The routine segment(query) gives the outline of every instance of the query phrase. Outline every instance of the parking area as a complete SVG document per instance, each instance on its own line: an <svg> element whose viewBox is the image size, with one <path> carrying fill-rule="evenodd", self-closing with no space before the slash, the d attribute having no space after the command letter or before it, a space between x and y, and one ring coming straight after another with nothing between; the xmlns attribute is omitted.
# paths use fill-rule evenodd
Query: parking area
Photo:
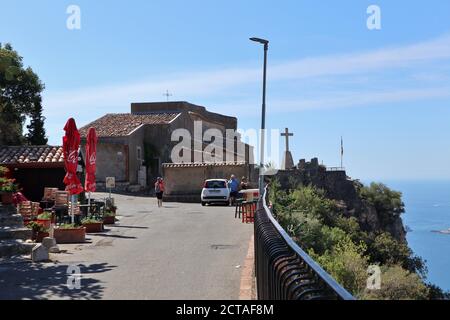
<svg viewBox="0 0 450 320"><path fill-rule="evenodd" d="M155 198L115 195L119 221L115 226L107 226L107 232L87 236L88 240L86 244L60 245L64 252L52 256L54 263L34 264L21 260L0 264L0 299L98 299L238 299L240 291L241 271L244 264L253 230L253 225L240 223L234 216L234 208L222 206L209 206L203 207L199 204L165 203L163 208L158 208ZM82 278L73 275L78 267ZM95 197L105 197L105 194L96 194Z"/></svg>

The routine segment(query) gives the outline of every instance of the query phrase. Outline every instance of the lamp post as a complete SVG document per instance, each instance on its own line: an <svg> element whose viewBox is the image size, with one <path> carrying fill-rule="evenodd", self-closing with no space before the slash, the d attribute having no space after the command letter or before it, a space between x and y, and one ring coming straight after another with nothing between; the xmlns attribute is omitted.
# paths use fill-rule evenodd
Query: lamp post
<svg viewBox="0 0 450 320"><path fill-rule="evenodd" d="M260 197L263 197L264 193L264 159L265 149L264 151L265 145L265 132L266 126L265 122L266 110L266 87L267 65L267 57L268 47L269 41L264 39L252 37L250 40L264 45L264 57L263 80L263 86L262 109L261 132L260 142L261 140L260 147L260 160L259 183L259 187Z"/></svg>

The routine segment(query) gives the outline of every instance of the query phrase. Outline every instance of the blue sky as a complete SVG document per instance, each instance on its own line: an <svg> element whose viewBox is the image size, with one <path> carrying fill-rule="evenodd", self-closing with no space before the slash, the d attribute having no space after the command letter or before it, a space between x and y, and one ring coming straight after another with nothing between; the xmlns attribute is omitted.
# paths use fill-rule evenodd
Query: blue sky
<svg viewBox="0 0 450 320"><path fill-rule="evenodd" d="M46 85L44 96L46 125L51 144L60 144L64 122L72 115L81 126L106 113L129 111L131 102L164 100L163 93L168 89L173 95L172 100L184 100L206 106L210 110L239 117L240 128L258 128L260 121L262 48L247 40L251 35L270 39L268 82L268 128L282 129L287 126L296 134L290 145L295 159L317 156L328 166L338 166L340 159L340 135L345 137L345 165L351 177L374 180L395 179L450 179L450 2L446 0L410 1L353 0L349 1L206 1L151 0L107 1L0 0L0 42L11 42ZM375 3L381 8L382 30L370 31L366 28L367 7ZM81 30L67 30L66 25L66 9L73 3L81 8Z"/></svg>

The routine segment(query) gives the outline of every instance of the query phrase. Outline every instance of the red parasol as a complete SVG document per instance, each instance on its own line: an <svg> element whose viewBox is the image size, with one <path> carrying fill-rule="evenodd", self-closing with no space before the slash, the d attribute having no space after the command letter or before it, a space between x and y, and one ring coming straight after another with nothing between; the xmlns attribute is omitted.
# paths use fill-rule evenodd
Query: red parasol
<svg viewBox="0 0 450 320"><path fill-rule="evenodd" d="M75 195L79 194L83 192L83 188L78 178L76 173L78 164L78 157L80 141L80 135L76 126L75 120L71 117L67 122L64 128L66 133L63 139L63 147L65 167L66 171L66 175L64 179L64 184L66 185L66 189L71 195Z"/></svg>
<svg viewBox="0 0 450 320"><path fill-rule="evenodd" d="M86 143L86 160L85 158L86 167L85 191L90 192L96 192L96 156L97 136L95 128L90 128L88 131Z"/></svg>

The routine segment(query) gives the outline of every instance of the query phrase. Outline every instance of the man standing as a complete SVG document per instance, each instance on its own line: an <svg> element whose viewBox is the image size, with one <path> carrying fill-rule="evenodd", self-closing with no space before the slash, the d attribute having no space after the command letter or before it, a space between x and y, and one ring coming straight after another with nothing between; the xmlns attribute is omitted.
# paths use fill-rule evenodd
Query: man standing
<svg viewBox="0 0 450 320"><path fill-rule="evenodd" d="M231 177L229 181L228 182L228 187L230 191L230 206L232 206L236 203L235 202L238 195L239 187L239 183L236 178L235 175L231 175Z"/></svg>

